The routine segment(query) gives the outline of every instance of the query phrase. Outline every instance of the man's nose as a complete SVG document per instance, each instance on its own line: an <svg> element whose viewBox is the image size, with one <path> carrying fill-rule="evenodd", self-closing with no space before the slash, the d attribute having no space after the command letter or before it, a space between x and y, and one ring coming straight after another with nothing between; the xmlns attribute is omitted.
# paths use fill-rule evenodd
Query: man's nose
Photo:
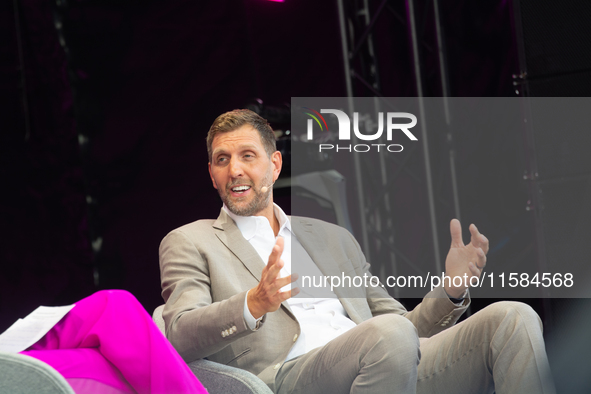
<svg viewBox="0 0 591 394"><path fill-rule="evenodd" d="M229 171L229 175L233 178L239 178L243 176L243 171L242 166L239 160L232 158L231 160L230 158Z"/></svg>

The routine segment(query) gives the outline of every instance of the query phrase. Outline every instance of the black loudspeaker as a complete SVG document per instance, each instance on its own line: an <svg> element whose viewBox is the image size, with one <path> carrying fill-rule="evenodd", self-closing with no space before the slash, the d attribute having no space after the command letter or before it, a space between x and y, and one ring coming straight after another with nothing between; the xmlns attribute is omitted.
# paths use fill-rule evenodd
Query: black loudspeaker
<svg viewBox="0 0 591 394"><path fill-rule="evenodd" d="M591 11L591 2L587 0L567 0L559 2L548 0L513 0L514 22L519 60L521 81L517 86L521 94L528 97L524 118L527 123L526 130L528 171L527 175L531 183L531 199L536 215L536 230L538 234L538 252L542 265L555 272L574 269L575 279L578 283L591 280L591 271L588 267L591 254L591 161L591 134L589 130L591 106ZM574 296L589 297L589 294L575 293ZM561 295L551 291L552 296Z"/></svg>
<svg viewBox="0 0 591 394"><path fill-rule="evenodd" d="M587 0L566 0L562 1L544 0L514 0L514 17L516 37L518 46L521 71L526 83L524 87L528 95L538 97L565 96L591 96L591 22L591 2Z"/></svg>
<svg viewBox="0 0 591 394"><path fill-rule="evenodd" d="M551 273L572 274L575 282L571 290L550 288L546 295L552 297L591 297L591 266L590 262L591 248L591 97L532 97L526 99L526 110L524 115L528 145L526 154L529 168L527 174L535 224L537 233L538 253L541 271Z"/></svg>
<svg viewBox="0 0 591 394"><path fill-rule="evenodd" d="M520 94L529 97L524 116L528 124L526 128L528 172L536 226L539 259L549 272L572 271L576 285L589 288L591 279L591 120L591 74L591 2L587 0L513 0L514 21L520 68L519 78L515 84ZM591 361L588 356L591 345L586 317L591 309L590 291L586 290L567 298L551 299L544 303L546 343L558 393L588 393L591 388ZM556 297L557 292L550 292L550 296Z"/></svg>

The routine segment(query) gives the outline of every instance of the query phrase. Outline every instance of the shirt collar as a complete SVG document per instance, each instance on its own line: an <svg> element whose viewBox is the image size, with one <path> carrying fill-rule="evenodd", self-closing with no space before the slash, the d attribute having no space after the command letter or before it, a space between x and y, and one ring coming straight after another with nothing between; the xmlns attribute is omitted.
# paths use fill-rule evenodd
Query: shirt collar
<svg viewBox="0 0 591 394"><path fill-rule="evenodd" d="M262 228L262 226L270 227L268 220L262 216L242 216L236 215L229 210L225 204L224 204L222 209L232 218L246 240L250 240L257 234L257 230ZM278 234L280 234L285 228L291 232L291 223L287 216L284 212L277 204L273 203L274 213L279 223L280 227Z"/></svg>

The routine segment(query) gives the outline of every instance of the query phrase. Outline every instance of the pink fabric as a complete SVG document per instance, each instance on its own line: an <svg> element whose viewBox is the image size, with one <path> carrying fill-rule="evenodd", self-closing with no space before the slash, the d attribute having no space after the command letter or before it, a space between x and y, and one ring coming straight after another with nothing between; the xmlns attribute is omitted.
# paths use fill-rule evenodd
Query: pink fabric
<svg viewBox="0 0 591 394"><path fill-rule="evenodd" d="M67 379L84 379L93 380L112 387L124 393L207 393L187 365L165 337L133 295L123 290L110 290L98 292L76 303L75 307L37 343L21 354L34 357L50 365Z"/></svg>

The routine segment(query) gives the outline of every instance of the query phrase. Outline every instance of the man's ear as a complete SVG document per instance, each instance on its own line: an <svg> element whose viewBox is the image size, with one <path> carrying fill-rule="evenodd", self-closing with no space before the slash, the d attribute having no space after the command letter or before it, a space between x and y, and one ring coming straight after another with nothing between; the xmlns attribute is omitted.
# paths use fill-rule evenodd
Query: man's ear
<svg viewBox="0 0 591 394"><path fill-rule="evenodd" d="M273 165L273 182L275 182L279 176L280 173L282 168L282 156L280 152L279 151L275 151L272 155L271 157L271 161Z"/></svg>
<svg viewBox="0 0 591 394"><path fill-rule="evenodd" d="M209 161L208 165L208 169L213 186L216 189L218 189L217 185L214 178L212 174L211 168L211 164Z"/></svg>

